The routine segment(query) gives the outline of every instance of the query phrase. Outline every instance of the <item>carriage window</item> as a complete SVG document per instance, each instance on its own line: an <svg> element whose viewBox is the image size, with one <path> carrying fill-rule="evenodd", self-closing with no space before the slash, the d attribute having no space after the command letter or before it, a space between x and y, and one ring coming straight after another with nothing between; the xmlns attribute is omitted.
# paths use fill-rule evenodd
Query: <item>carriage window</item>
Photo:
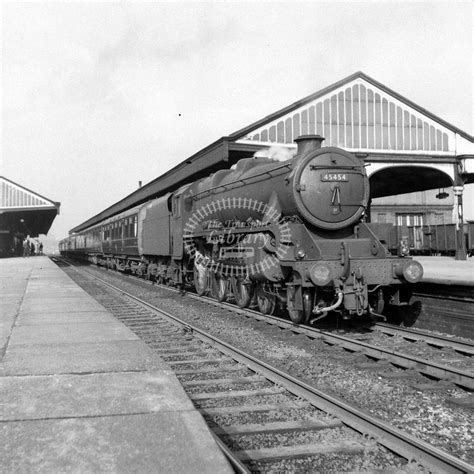
<svg viewBox="0 0 474 474"><path fill-rule="evenodd" d="M137 216L134 217L133 236L136 237L137 235L137 231L138 225L137 220Z"/></svg>

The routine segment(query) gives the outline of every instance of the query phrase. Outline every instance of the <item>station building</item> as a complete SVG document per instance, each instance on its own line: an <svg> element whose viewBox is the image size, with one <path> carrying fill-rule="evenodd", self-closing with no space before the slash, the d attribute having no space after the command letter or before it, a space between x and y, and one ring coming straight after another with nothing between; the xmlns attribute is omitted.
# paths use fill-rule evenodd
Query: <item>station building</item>
<svg viewBox="0 0 474 474"><path fill-rule="evenodd" d="M188 158L175 167L71 231L77 232L117 213L219 170L230 167L240 159L254 156L289 157L296 151L295 139L301 135L318 134L325 138L322 146L337 146L353 153L365 162L371 186L370 218L371 222L392 223L420 230L427 225L454 223L462 230L464 185L474 182L474 137L445 121L362 72L358 72L288 106L228 136L223 137ZM461 254L463 244L461 235L458 243Z"/></svg>
<svg viewBox="0 0 474 474"><path fill-rule="evenodd" d="M33 239L37 237L41 234L47 234L55 218L59 213L60 203L52 201L4 177L0 177L0 257L19 255L22 253L22 243L25 238Z"/></svg>

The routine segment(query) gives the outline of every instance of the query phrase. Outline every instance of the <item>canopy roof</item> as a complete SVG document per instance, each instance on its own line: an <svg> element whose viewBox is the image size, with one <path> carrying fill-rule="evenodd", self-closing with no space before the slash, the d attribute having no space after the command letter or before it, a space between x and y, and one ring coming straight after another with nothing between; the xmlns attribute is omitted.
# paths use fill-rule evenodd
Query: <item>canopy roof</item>
<svg viewBox="0 0 474 474"><path fill-rule="evenodd" d="M4 177L0 176L0 230L15 233L29 234L31 236L35 236L41 234L47 234L56 215L59 214L60 203L53 201L38 194Z"/></svg>

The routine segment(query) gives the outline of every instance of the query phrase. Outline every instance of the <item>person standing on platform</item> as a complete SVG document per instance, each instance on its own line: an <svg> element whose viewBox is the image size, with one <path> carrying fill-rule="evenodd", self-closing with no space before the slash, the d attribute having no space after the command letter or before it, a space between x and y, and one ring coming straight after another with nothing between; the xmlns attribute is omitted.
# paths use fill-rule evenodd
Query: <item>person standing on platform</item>
<svg viewBox="0 0 474 474"><path fill-rule="evenodd" d="M23 257L29 257L30 253L30 248L29 235L24 239L23 244Z"/></svg>
<svg viewBox="0 0 474 474"><path fill-rule="evenodd" d="M43 245L41 241L39 243L39 255L43 255Z"/></svg>

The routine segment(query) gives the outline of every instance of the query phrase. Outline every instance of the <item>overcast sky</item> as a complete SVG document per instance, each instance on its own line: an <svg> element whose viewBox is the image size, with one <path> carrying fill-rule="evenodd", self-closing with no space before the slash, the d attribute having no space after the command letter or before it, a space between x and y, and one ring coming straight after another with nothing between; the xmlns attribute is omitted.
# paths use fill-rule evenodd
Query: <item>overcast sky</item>
<svg viewBox="0 0 474 474"><path fill-rule="evenodd" d="M61 212L49 232L58 238L66 236L69 230L135 190L140 179L144 185L211 142L360 70L471 135L473 131L473 2L329 2L189 2L104 2L2 2L2 160L0 174L50 199L61 202ZM474 208L474 199L468 198L466 206Z"/></svg>

